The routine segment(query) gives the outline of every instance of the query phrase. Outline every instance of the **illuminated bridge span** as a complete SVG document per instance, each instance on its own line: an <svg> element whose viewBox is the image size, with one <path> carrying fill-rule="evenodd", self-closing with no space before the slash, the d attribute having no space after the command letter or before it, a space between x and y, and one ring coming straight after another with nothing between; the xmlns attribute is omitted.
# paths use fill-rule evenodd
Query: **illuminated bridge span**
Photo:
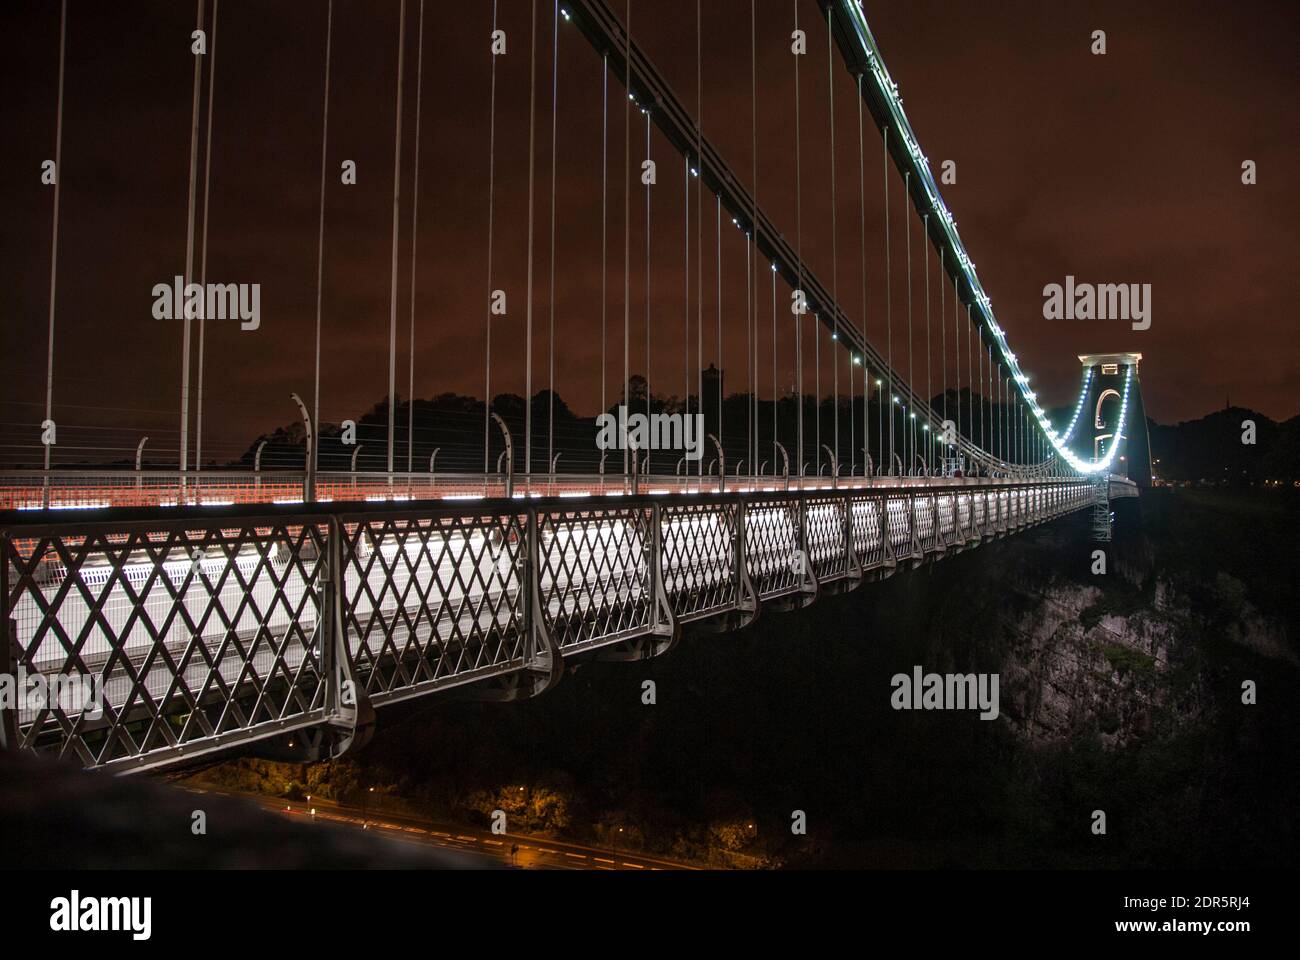
<svg viewBox="0 0 1300 960"><path fill-rule="evenodd" d="M75 756L87 765L129 770L158 768L240 746L265 756L304 760L329 758L369 734L373 708L437 692L504 701L542 693L560 680L566 659L640 660L671 650L686 626L709 632L744 627L765 610L792 610L818 599L1081 509L1095 502L1091 482L1056 479L888 488L585 500L494 500L456 507L431 503L266 509L260 516L232 509L67 514L50 523L12 524L3 532L5 620L11 626L8 671L96 677L102 684L102 712L53 703L5 711L5 742Z"/></svg>
<svg viewBox="0 0 1300 960"><path fill-rule="evenodd" d="M914 369L909 255L906 367L895 353L889 312L883 353L837 295L838 276L826 285L762 210L604 0L554 3L554 30L575 23L627 94L626 113L639 112L680 153L687 200L710 193L720 240L723 210L744 238L773 294L779 281L808 306L793 313L798 424L791 437L777 435L776 312L773 308L773 399L760 402L756 311L747 314L749 417L741 435L723 435L721 380L708 460L647 473L639 452L559 471L549 435L541 472L533 468L535 420L530 404L519 454L507 423L488 404L482 426L482 470L455 470L416 472L409 438L406 471L396 470L392 359L386 472L319 470L320 411L298 400L306 443L299 470L227 472L190 468L188 392L183 391L180 463L176 469L97 472L51 466L0 473L0 598L8 634L0 672L12 676L85 678L103 705L25 698L0 710L4 743L74 757L86 765L126 771L164 768L234 749L301 762L334 757L369 737L377 707L430 694L513 701L549 690L576 658L640 660L670 651L687 627L698 632L740 629L764 611L784 611L1076 511L1092 510L1096 538L1109 538L1111 497L1133 495L1151 479L1136 354L1087 355L1074 414L1062 430L1051 424L996 319L856 0L824 2L804 28L838 49L887 153L897 169L908 223L923 227L926 270L924 381ZM833 364L834 422L822 443L821 339ZM818 353L813 405L805 404L802 345L809 319ZM849 448L841 457L840 367L847 368ZM943 296L931 336L931 246ZM697 358L702 370L704 319L696 314ZM703 409L703 381L684 411ZM686 362L692 364L688 296ZM930 361L943 379L934 395Z"/></svg>

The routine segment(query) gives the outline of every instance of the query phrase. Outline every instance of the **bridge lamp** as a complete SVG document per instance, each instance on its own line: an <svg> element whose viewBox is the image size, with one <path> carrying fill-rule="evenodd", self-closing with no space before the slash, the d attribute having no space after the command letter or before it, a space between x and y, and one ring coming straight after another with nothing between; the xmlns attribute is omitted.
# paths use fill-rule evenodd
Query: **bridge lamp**
<svg viewBox="0 0 1300 960"><path fill-rule="evenodd" d="M837 340L839 335L835 332L833 332L832 335L832 340Z"/></svg>
<svg viewBox="0 0 1300 960"><path fill-rule="evenodd" d="M565 20L568 21L571 19L568 10L564 8L561 8L561 13Z"/></svg>
<svg viewBox="0 0 1300 960"><path fill-rule="evenodd" d="M883 383L881 379L877 378L875 382L878 387L882 385L882 383Z"/></svg>
<svg viewBox="0 0 1300 960"><path fill-rule="evenodd" d="M690 171L692 176L697 177L699 176L699 171L693 166ZM772 268L775 269L775 266Z"/></svg>
<svg viewBox="0 0 1300 960"><path fill-rule="evenodd" d="M900 404L900 400L898 396L894 396L892 401L896 404Z"/></svg>
<svg viewBox="0 0 1300 960"><path fill-rule="evenodd" d="M855 355L853 361L855 365L861 366L861 357Z"/></svg>

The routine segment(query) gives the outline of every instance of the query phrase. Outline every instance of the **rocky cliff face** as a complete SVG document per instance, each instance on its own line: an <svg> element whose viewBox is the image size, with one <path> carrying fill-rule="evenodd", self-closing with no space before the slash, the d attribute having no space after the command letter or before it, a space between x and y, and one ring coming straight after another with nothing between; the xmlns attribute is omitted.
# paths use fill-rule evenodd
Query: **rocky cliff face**
<svg viewBox="0 0 1300 960"><path fill-rule="evenodd" d="M1171 651L1180 643L1171 617L1158 608L1129 613L1095 614L1103 595L1102 589L1057 581L1046 586L1031 610L1016 617L1005 626L1013 641L1003 665L1003 711L1023 735L1032 741L1058 741L1096 730L1104 747L1123 746L1134 737L1149 734L1155 712L1178 708L1190 717L1202 708L1198 698L1174 707L1168 683Z"/></svg>
<svg viewBox="0 0 1300 960"><path fill-rule="evenodd" d="M1300 664L1283 620L1254 606L1244 583L1228 571L1216 571L1213 576L1191 576L1137 525L1109 545L1088 544L1085 552L1104 548L1108 573L1094 574L1091 561L1082 575L1064 575L1060 567L1040 563L1040 549L1060 546L1056 537L1006 545L1018 554L1010 564L1018 575L1007 584L1018 598L993 609L988 627L1002 638L1002 709L1022 737L1034 742L1061 742L1095 733L1104 749L1122 748L1162 730L1175 729L1206 718L1215 705L1215 695L1240 690L1240 683L1223 684L1223 662L1207 655L1207 644L1235 654L1294 667Z"/></svg>

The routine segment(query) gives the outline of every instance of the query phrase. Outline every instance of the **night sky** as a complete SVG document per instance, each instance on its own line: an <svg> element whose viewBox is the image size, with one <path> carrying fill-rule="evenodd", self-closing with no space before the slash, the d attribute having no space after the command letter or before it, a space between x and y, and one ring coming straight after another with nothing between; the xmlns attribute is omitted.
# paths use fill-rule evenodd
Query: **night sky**
<svg viewBox="0 0 1300 960"><path fill-rule="evenodd" d="M1282 420L1300 412L1293 311L1297 296L1296 49L1300 9L1294 2L876 2L864 8L932 169L954 159L958 183L941 187L1010 342L1047 406L1070 403L1078 387L1077 353L1140 350L1147 413L1163 423L1199 417L1230 400ZM69 0L54 393L60 440L55 462L130 452L144 432L157 456L177 445L181 323L153 319L151 289L184 269L195 5L185 0ZM261 330L242 333L234 321L208 323L204 458L236 458L257 434L296 418L289 391L311 398L326 3L322 0L221 0L213 50L216 58L207 280L262 284ZM523 392L528 144L529 2L501 0L498 16L510 44L498 67L494 273L486 275L491 1L428 2L425 16L415 297L415 395L482 394L488 289L507 290L510 314L494 320L492 393ZM387 392L398 0L335 0L326 206L322 420L361 415ZM3 117L0 254L4 379L0 400L0 460L37 458L45 369L53 188L40 184L41 162L54 156L59 10L57 0L6 0L0 11ZM575 27L560 21L556 158L555 387L581 415L595 414L601 402L601 59ZM855 321L863 319L856 84L834 52L836 244L832 240L827 38L824 16L807 0L796 5L811 48L800 64L802 253L829 288L835 249L840 298ZM655 131L651 146L660 178L651 195L650 380L655 393L680 394L694 375L697 309L704 313L704 365L717 361L717 249L712 195L705 198L703 277L697 276L696 196L690 196L690 329L687 324L683 162ZM796 244L794 0L758 0L758 203ZM632 374L645 372L646 268L644 188L633 178L630 222L623 221L625 94L610 75L606 398L614 403L622 374L624 231L630 228ZM703 2L703 130L752 191L749 0ZM537 2L537 135L533 389L546 387L550 311L552 2ZM692 111L697 98L694 2L632 0L632 34ZM398 317L398 392L407 394L419 0L407 0ZM1125 321L1043 320L1043 286L1070 275L1087 282L1152 284L1153 326L1137 333ZM920 223L903 215L901 179L889 172L895 366L906 371L907 229L911 228L915 381L924 388L925 280ZM883 350L885 319L882 147L865 111L866 331ZM745 390L746 254L742 235L724 221L721 289L727 390ZM758 274L759 394L771 396L771 274ZM794 380L788 289L779 285L778 388ZM939 393L939 275L931 251L932 393ZM631 115L632 166L645 158L645 119ZM814 379L811 325L805 332L806 388ZM339 184L342 161L357 162L358 185ZM1107 31L1107 56L1089 53L1094 29ZM1241 184L1242 161L1258 163L1258 185ZM822 336L822 385L829 392L832 361ZM840 356L840 390L847 391L848 363ZM949 284L945 327L954 330Z"/></svg>

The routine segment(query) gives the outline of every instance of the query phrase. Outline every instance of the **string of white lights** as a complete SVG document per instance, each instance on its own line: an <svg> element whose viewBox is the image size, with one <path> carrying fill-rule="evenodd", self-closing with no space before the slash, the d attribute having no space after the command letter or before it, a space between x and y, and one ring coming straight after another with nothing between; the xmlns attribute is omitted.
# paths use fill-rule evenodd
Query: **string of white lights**
<svg viewBox="0 0 1300 960"><path fill-rule="evenodd" d="M954 217L943 202L928 162L904 112L897 83L891 78L858 2L843 4L849 10L858 41L868 65L867 73L889 112L889 127L896 132L916 171L927 201L957 260L956 269L966 281L973 295L973 306L979 312L993 337L997 348L1025 403L1057 454L1076 471L1088 475L1108 470L1115 451L1101 460L1087 461L1074 454L1067 445L1087 393L1087 378L1075 415L1067 433L1058 433L1052 426L1016 356L1008 344L1005 332L996 321L991 305L991 299L983 289L974 264L960 239ZM1122 407L1116 434L1123 433L1127 408L1126 401ZM1132 371L1130 366L1126 372L1125 402Z"/></svg>

